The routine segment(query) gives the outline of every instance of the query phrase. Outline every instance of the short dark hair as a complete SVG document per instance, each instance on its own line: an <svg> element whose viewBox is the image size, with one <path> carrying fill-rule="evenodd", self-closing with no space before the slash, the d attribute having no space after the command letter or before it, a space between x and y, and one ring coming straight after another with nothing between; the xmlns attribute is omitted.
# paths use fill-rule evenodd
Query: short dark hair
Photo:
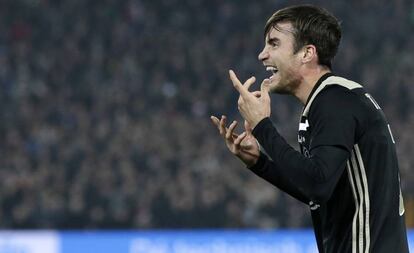
<svg viewBox="0 0 414 253"><path fill-rule="evenodd" d="M281 22L290 22L294 29L293 33L295 41L294 44L294 53L296 53L304 46L310 44L314 45L318 54L319 64L332 68L332 60L336 54L340 43L341 35L341 29L338 20L332 14L325 10L325 9L310 5L297 5L284 8L279 10L272 15L267 22L265 28L265 38L272 28L277 28L277 24Z"/></svg>

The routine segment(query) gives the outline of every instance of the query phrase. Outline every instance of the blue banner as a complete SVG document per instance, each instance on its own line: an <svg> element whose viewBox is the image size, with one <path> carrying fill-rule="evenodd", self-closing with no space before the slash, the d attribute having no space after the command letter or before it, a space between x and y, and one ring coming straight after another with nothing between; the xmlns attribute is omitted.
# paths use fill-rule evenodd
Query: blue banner
<svg viewBox="0 0 414 253"><path fill-rule="evenodd" d="M195 230L188 230L184 231L174 230L169 231L126 232L110 232L86 233L64 232L62 235L62 253L70 253L75 252L82 253L91 252L110 253L114 252L131 253L253 253L318 253L313 231L311 230L283 230L271 231L249 230L237 230L232 231L218 230L209 230L205 231ZM414 253L414 231L410 231L409 235L410 247L410 251Z"/></svg>
<svg viewBox="0 0 414 253"><path fill-rule="evenodd" d="M0 231L0 253L276 253L317 253L314 235L312 230L276 230L272 231L252 230L179 230L157 231L152 230L146 231L66 231L44 231L35 230L31 231ZM410 230L408 237L410 248L410 252L414 252L414 231Z"/></svg>
<svg viewBox="0 0 414 253"><path fill-rule="evenodd" d="M63 253L76 252L90 252L94 251L102 253L116 252L135 253L244 253L252 252L259 253L269 253L273 252L288 253L317 253L317 249L312 231L276 231L271 232L261 231L157 231L127 233L123 232L113 233L85 233L81 234L77 233L62 233L62 245Z"/></svg>

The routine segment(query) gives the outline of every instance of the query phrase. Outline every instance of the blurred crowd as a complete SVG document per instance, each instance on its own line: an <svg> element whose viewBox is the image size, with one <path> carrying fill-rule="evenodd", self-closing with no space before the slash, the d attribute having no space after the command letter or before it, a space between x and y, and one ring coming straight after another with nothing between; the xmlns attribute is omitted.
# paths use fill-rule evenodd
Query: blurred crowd
<svg viewBox="0 0 414 253"><path fill-rule="evenodd" d="M263 30L266 20L277 9L300 1L149 0L12 0L0 2L0 228L9 228L241 228L245 227L270 228L310 226L308 208L257 177L228 152L221 138L209 119L210 115L227 115L229 120L241 120L237 110L237 94L229 81L227 71L232 67L244 80L254 74L259 81L268 75L256 57L263 45ZM320 0L311 2L327 8L342 21L343 40L334 64L334 72L363 84L382 106L393 130L397 145L408 224L414 227L414 135L412 131L414 124L413 104L414 100L414 4L408 0L377 0L325 1ZM293 146L297 147L297 128L301 107L298 101L287 96L273 95L272 100L272 119L280 131Z"/></svg>

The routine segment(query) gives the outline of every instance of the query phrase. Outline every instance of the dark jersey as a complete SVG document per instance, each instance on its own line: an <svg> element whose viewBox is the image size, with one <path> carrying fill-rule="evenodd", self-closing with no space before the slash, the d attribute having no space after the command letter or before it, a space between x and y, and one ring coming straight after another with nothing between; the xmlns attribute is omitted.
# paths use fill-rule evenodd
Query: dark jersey
<svg viewBox="0 0 414 253"><path fill-rule="evenodd" d="M310 95L304 108L299 126L298 140L300 145L301 153L294 150L279 134L268 117L262 121L253 129L253 134L261 145L266 153L261 155L256 165L249 169L255 173L294 197L310 206L319 251L334 253L348 252L357 253L408 252L408 247L404 216L404 208L401 194L399 172L394 140L389 126L380 107L370 95L359 84L327 73L318 81Z"/></svg>

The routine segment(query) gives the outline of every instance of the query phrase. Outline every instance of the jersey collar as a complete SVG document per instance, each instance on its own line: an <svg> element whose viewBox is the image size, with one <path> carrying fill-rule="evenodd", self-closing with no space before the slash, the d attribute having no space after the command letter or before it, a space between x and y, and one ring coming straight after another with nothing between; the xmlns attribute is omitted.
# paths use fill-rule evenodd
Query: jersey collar
<svg viewBox="0 0 414 253"><path fill-rule="evenodd" d="M306 102L304 106L305 109L307 105L309 101L309 100L312 96L313 94L316 90L321 84L324 81L329 77L335 75L331 72L330 72L328 73L327 73L321 76L319 80L316 83L308 97Z"/></svg>

